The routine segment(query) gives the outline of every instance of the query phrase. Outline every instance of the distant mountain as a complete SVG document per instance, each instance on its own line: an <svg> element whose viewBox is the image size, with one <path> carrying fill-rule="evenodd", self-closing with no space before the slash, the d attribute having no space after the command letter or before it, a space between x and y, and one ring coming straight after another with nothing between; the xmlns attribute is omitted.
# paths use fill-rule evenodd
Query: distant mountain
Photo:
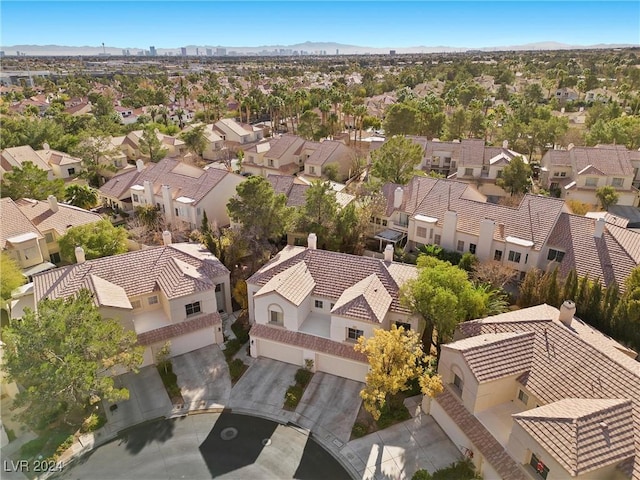
<svg viewBox="0 0 640 480"><path fill-rule="evenodd" d="M216 48L224 48L228 54L249 55L272 54L276 53L303 52L310 54L324 52L328 55L335 55L337 51L340 55L365 54L388 54L391 50L395 50L397 54L416 53L450 53L455 52L478 51L488 52L493 51L557 50L580 49L638 48L640 44L618 44L572 45L550 41L519 45L484 47L480 48L437 46L391 47L378 48L343 44L332 42L308 42L291 45L233 46L189 45L185 47L167 48L157 48L157 55L161 56L168 55L179 56L182 48L186 48L188 56L196 55L196 50L200 56L206 55L206 50L211 48L215 55ZM25 54L31 56L77 56L122 55L123 50L128 51L133 56L149 50L150 47L76 46L42 45L13 45L0 47L7 55Z"/></svg>

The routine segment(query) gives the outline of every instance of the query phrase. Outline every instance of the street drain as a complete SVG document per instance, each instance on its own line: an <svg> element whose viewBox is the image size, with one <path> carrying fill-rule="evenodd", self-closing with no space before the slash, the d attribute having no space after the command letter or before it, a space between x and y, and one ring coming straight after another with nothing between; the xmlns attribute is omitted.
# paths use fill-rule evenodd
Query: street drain
<svg viewBox="0 0 640 480"><path fill-rule="evenodd" d="M265 446L269 446L271 443L271 439L269 438L267 438L262 440L262 445Z"/></svg>
<svg viewBox="0 0 640 480"><path fill-rule="evenodd" d="M222 430L220 434L221 439L226 441L234 439L238 434L238 430L236 428L232 427L227 427Z"/></svg>

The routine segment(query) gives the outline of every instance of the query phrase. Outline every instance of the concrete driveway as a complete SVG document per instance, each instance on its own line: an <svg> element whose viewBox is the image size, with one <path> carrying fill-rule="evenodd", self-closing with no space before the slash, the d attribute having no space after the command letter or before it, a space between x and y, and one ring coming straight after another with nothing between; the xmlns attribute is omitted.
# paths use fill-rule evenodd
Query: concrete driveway
<svg viewBox="0 0 640 480"><path fill-rule="evenodd" d="M462 458L461 453L457 447L446 435L431 416L424 414L420 414L416 417L383 430L349 442L339 451L357 470L359 479L394 479L399 480L410 478L419 469L425 469L432 473L437 470L446 467Z"/></svg>
<svg viewBox="0 0 640 480"><path fill-rule="evenodd" d="M177 377L184 401L184 411L218 408L223 408L228 402L231 390L231 383L227 365L223 354L218 345L211 345L206 347L172 358L173 370Z"/></svg>
<svg viewBox="0 0 640 480"><path fill-rule="evenodd" d="M122 429L148 420L171 415L173 407L155 365L142 368L138 373L126 373L115 378L115 385L120 388L125 386L129 391L129 400L117 402L103 402L104 409L108 420L106 427L110 432L116 432ZM117 409L112 407L117 404Z"/></svg>
<svg viewBox="0 0 640 480"><path fill-rule="evenodd" d="M361 404L359 393L365 384L321 372L316 372L306 390L297 408L293 421L298 424L313 431L315 435L320 435L327 441L339 447L348 441Z"/></svg>

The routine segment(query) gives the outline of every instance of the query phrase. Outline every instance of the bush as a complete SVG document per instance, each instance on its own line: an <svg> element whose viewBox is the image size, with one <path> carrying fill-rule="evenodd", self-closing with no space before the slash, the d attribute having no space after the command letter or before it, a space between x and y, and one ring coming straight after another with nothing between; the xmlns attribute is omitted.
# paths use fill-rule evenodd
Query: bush
<svg viewBox="0 0 640 480"><path fill-rule="evenodd" d="M226 342L225 347L224 354L227 361L230 361L233 357L241 348L244 343L237 339L233 339Z"/></svg>
<svg viewBox="0 0 640 480"><path fill-rule="evenodd" d="M359 438L364 436L367 435L368 431L368 427L364 424L357 422L353 425L352 430L352 436L355 438Z"/></svg>
<svg viewBox="0 0 640 480"><path fill-rule="evenodd" d="M295 377L296 384L301 386L303 388L307 386L311 379L313 375L311 371L304 369L301 368L296 372Z"/></svg>
<svg viewBox="0 0 640 480"><path fill-rule="evenodd" d="M291 385L287 390L285 397L285 406L291 408L295 408L298 404L302 396L303 392L303 388L298 385Z"/></svg>
<svg viewBox="0 0 640 480"><path fill-rule="evenodd" d="M41 453L47 442L47 437L42 436L28 442L23 445L20 449L21 456L24 458L31 458Z"/></svg>
<svg viewBox="0 0 640 480"><path fill-rule="evenodd" d="M411 418L411 415L403 403L403 397L399 396L391 396L383 408L380 417L377 421L378 429L384 429L394 424Z"/></svg>
<svg viewBox="0 0 640 480"><path fill-rule="evenodd" d="M438 470L430 477L434 480L447 480L451 479L462 480L472 480L480 478L475 472L473 464L468 458L464 460L461 460L452 464L448 467Z"/></svg>
<svg viewBox="0 0 640 480"><path fill-rule="evenodd" d="M237 381L243 374L246 366L240 359L235 359L228 363L230 376L233 382Z"/></svg>
<svg viewBox="0 0 640 480"><path fill-rule="evenodd" d="M177 383L177 375L173 371L171 362L167 361L158 365L157 368L167 392L170 397L176 397L181 396L181 392L180 388Z"/></svg>
<svg viewBox="0 0 640 480"><path fill-rule="evenodd" d="M420 469L416 471L412 477L412 480L431 480L433 479L432 475L426 470L424 469Z"/></svg>
<svg viewBox="0 0 640 480"><path fill-rule="evenodd" d="M249 332L244 323L237 320L231 325L232 332L233 331L237 338L242 344L246 343L249 339Z"/></svg>
<svg viewBox="0 0 640 480"><path fill-rule="evenodd" d="M446 250L438 245L425 245L420 248L420 252L429 256L437 258L440 260L447 261L454 265L459 265L462 258L462 254L458 252Z"/></svg>
<svg viewBox="0 0 640 480"><path fill-rule="evenodd" d="M58 446L54 455L55 458L59 457L63 453L69 448L73 445L74 439L74 435L70 435Z"/></svg>
<svg viewBox="0 0 640 480"><path fill-rule="evenodd" d="M103 415L99 415L95 413L91 413L88 417L84 419L80 429L81 433L85 433L92 432L102 427L106 422L106 417Z"/></svg>

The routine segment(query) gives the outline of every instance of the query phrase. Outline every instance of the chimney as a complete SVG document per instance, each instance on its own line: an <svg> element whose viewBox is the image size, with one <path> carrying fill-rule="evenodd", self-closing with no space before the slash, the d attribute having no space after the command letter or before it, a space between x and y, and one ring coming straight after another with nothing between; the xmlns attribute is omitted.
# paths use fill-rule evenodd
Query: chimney
<svg viewBox="0 0 640 480"><path fill-rule="evenodd" d="M86 261L84 249L80 246L75 247L75 251L76 263L79 264L83 263Z"/></svg>
<svg viewBox="0 0 640 480"><path fill-rule="evenodd" d="M502 148L504 149L508 149L509 143L509 141L508 140L504 140L502 144Z"/></svg>
<svg viewBox="0 0 640 480"><path fill-rule="evenodd" d="M317 249L317 237L315 233L310 233L308 236L308 248L313 250Z"/></svg>
<svg viewBox="0 0 640 480"><path fill-rule="evenodd" d="M576 307L574 302L570 300L565 300L560 308L558 320L562 322L565 326L570 327L572 322L573 317L576 311Z"/></svg>
<svg viewBox="0 0 640 480"><path fill-rule="evenodd" d="M50 150L50 145L46 142L44 142L42 148L43 146L43 150L48 151Z"/></svg>
<svg viewBox="0 0 640 480"><path fill-rule="evenodd" d="M172 243L172 236L170 231L166 230L162 233L163 244L166 246L171 245Z"/></svg>
<svg viewBox="0 0 640 480"><path fill-rule="evenodd" d="M50 209L54 212L58 212L58 204L57 199L54 195L50 195L46 198L48 199Z"/></svg>
<svg viewBox="0 0 640 480"><path fill-rule="evenodd" d="M387 244L384 251L384 261L387 262L391 262L393 261L394 249L392 244Z"/></svg>
<svg viewBox="0 0 640 480"><path fill-rule="evenodd" d="M567 147L568 152L569 151L571 150L576 146L573 143L569 143Z"/></svg>
<svg viewBox="0 0 640 480"><path fill-rule="evenodd" d="M594 237L599 238L601 238L604 232L604 229L606 221L605 221L604 217L601 217L596 220L595 224L594 233Z"/></svg>
<svg viewBox="0 0 640 480"><path fill-rule="evenodd" d="M136 161L136 168L138 172L142 172L144 169L144 164L143 160L139 159L137 160Z"/></svg>
<svg viewBox="0 0 640 480"><path fill-rule="evenodd" d="M403 191L402 187L397 187L394 192L394 202L393 204L396 209L400 208L401 205L403 200Z"/></svg>

